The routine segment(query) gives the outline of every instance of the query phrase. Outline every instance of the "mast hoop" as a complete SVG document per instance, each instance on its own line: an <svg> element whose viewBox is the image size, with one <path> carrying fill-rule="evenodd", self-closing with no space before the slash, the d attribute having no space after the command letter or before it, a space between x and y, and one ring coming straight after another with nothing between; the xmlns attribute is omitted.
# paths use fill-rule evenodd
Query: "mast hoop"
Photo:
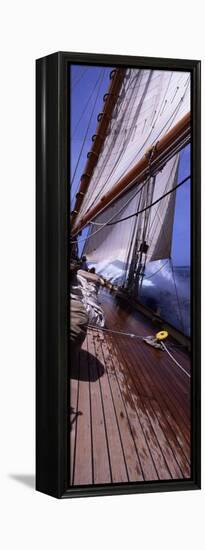
<svg viewBox="0 0 205 550"><path fill-rule="evenodd" d="M86 194L84 192L80 191L78 192L77 192L75 196L76 196L76 198L80 196L84 196Z"/></svg>
<svg viewBox="0 0 205 550"><path fill-rule="evenodd" d="M86 225L103 209L109 204L110 204L132 186L139 183L150 174L148 161L146 159L144 155L130 171L126 177L122 177L116 184L114 188L106 193L95 207L91 208L76 225L74 230L74 234L78 233L82 228ZM173 155L183 147L190 141L190 113L188 113L158 141L158 153L152 159L152 175L155 175Z"/></svg>
<svg viewBox="0 0 205 550"><path fill-rule="evenodd" d="M100 112L97 117L97 121L99 122L103 119L101 118L106 118L109 122L111 119L111 115L110 117L107 113L103 112Z"/></svg>
<svg viewBox="0 0 205 550"><path fill-rule="evenodd" d="M87 157L88 159L93 155L97 160L99 158L99 154L92 150L87 153Z"/></svg>
<svg viewBox="0 0 205 550"><path fill-rule="evenodd" d="M117 70L118 69L113 69L110 73L109 78L110 76L110 80L112 80Z"/></svg>
<svg viewBox="0 0 205 550"><path fill-rule="evenodd" d="M110 92L112 93L107 92L109 93L105 93L103 97L103 101L106 102L110 96L111 97L118 99L120 96L117 94Z"/></svg>
<svg viewBox="0 0 205 550"><path fill-rule="evenodd" d="M89 180L91 176L92 175L87 172L84 172L81 176L81 180L84 178L88 178Z"/></svg>
<svg viewBox="0 0 205 550"><path fill-rule="evenodd" d="M93 173L103 146L103 144L106 138L108 128L112 119L112 113L116 103L115 98L119 96L120 91L125 72L125 68L117 68L111 73L112 80L110 83L108 92L110 95L109 100L104 104L102 112L98 114L97 120L99 125L96 131L96 136L92 139L93 143L98 136L100 138L93 145L91 149L91 154L89 154L85 168L84 168L86 177L81 176L79 191L87 192ZM74 208L79 214L84 199L84 195L78 195ZM76 226L76 218L71 218L71 228L75 224Z"/></svg>
<svg viewBox="0 0 205 550"><path fill-rule="evenodd" d="M104 136L102 134L98 133L94 134L93 134L92 138L92 142L94 142L98 137L103 143L104 139Z"/></svg>

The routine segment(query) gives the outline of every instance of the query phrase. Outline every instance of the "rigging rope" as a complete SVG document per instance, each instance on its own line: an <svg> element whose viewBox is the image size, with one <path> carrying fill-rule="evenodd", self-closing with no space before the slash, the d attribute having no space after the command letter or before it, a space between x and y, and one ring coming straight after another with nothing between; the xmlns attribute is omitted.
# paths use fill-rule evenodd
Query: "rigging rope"
<svg viewBox="0 0 205 550"><path fill-rule="evenodd" d="M188 88L189 82L187 82L185 91L169 118L164 125L158 134L154 139L151 145L153 146L156 144L164 130L166 129L166 132L168 132L172 125L178 113L186 95ZM131 162L128 161L128 164L122 173L120 177L121 179L125 174L129 169L135 160L135 163L137 158L137 157L144 147L152 133L153 129L153 125L147 137L142 145L135 155ZM158 111L154 125L155 126L160 114L159 111ZM93 192L94 191L90 189L90 194L88 197L88 202L90 197ZM89 206L91 208L95 201L95 197ZM109 175L106 182L106 184L109 180Z"/></svg>
<svg viewBox="0 0 205 550"><path fill-rule="evenodd" d="M123 332L121 331L117 331L100 327L99 327L92 325L88 325L88 328L96 330L101 330L103 331L112 333L122 335L128 336L134 338L142 339L142 341L144 337L142 336L136 335L132 333Z"/></svg>
<svg viewBox="0 0 205 550"><path fill-rule="evenodd" d="M168 260L161 266L160 267L160 268L149 276L144 275L146 276L143 276L146 278L144 279L149 279L153 277L154 276L164 268L169 262L169 260Z"/></svg>
<svg viewBox="0 0 205 550"><path fill-rule="evenodd" d="M144 336L137 335L133 333L129 333L120 331L117 331L100 327L99 327L92 325L88 325L88 329L92 329L92 330L108 332L114 334L122 335L132 337L130 338L134 338L141 339L142 341L144 340ZM190 380L191 376L182 366L181 366L168 349L167 347L161 339L161 343L160 341L162 347L167 353L172 360L184 373Z"/></svg>
<svg viewBox="0 0 205 550"><path fill-rule="evenodd" d="M74 172L71 182L71 189L73 184L77 170L82 154L84 147L88 134L93 116L98 98L99 96L100 90L104 76L105 70L105 68L101 76L100 82L95 100L91 113L88 123L84 138L82 144L79 154L78 158Z"/></svg>
<svg viewBox="0 0 205 550"><path fill-rule="evenodd" d="M175 364L184 372L189 379L191 378L190 374L182 367L170 352L166 346L162 341L161 344L164 349L170 357Z"/></svg>
<svg viewBox="0 0 205 550"><path fill-rule="evenodd" d="M87 72L89 67L86 67L79 77L80 78L77 78L74 82L72 87L71 88L72 91L77 85L83 77L86 72Z"/></svg>
<svg viewBox="0 0 205 550"><path fill-rule="evenodd" d="M179 314L179 319L181 323L182 330L184 333L184 325L180 302L177 288L175 276L173 262L172 263L172 258L170 258L171 267L172 271L172 274L175 290L178 306Z"/></svg>
<svg viewBox="0 0 205 550"><path fill-rule="evenodd" d="M132 135L133 128L132 130L132 124L124 138L121 130L123 123L126 119L127 115L127 110L129 113L129 105L131 100L133 100L133 95L135 91L135 88L132 89L131 95L127 103L126 108L120 122L120 127L118 128L118 132L117 137L114 137L115 144L121 132L122 136L120 137L121 141L118 145L118 152L113 166L101 188L91 204L90 207L92 206L93 202L95 202L102 193L102 192L114 171L117 167L121 159L122 153L124 155L126 151L129 144L129 139L130 131ZM135 117L138 116L140 111L141 107L142 98L145 99L146 89L147 83L146 85L139 103ZM104 168L106 164L106 157L105 157L99 171L97 175L99 180L103 172ZM126 94L121 100L121 95L118 99L117 106L119 102L126 102ZM150 71L147 82L150 82L152 70ZM111 151L115 147L111 144ZM139 72L136 77L140 77L140 70ZM106 155L109 156L109 149ZM129 89L129 85L127 91L127 93ZM135 119L131 122L133 123ZM142 79L142 74L141 77Z"/></svg>
<svg viewBox="0 0 205 550"><path fill-rule="evenodd" d="M167 240L167 235L166 235L164 230L163 225L159 216L159 212L160 204L159 204L158 208L157 208L152 220L152 221L150 224L148 235L147 237L151 243L153 239L155 231L155 221L158 216L159 220L159 221L166 240ZM174 164L171 171L169 177L171 181L173 179L173 183L175 182L175 176L174 179L173 177L173 173L174 173L176 169L175 164ZM164 189L164 192L167 192L169 185L169 179L168 179Z"/></svg>
<svg viewBox="0 0 205 550"><path fill-rule="evenodd" d="M91 223L93 225L107 225L109 226L114 225L121 222L125 221L144 212L152 207L162 200L164 198L170 194L182 185L187 181L189 180L191 176L190 175L185 178L178 184L175 186L170 190L160 197L155 201L146 207L139 211L116 221L111 223L109 221L105 224L104 223L102 224L95 222L88 222Z"/></svg>
<svg viewBox="0 0 205 550"><path fill-rule="evenodd" d="M174 285L177 302L179 314L178 316L182 329L183 333L184 331L184 327L182 311L181 310L179 298L177 289L175 277L172 259L171 256L166 263L157 271L160 271L170 260L171 266L171 271ZM161 226L164 236L165 242L167 239L167 235L164 227L162 223ZM160 222L161 222L159 214L158 209L156 213L156 214L158 217ZM156 271L153 275L154 275L157 273ZM152 274L151 276L152 278Z"/></svg>
<svg viewBox="0 0 205 550"><path fill-rule="evenodd" d="M75 127L71 136L71 138L72 140L78 127L91 100L94 94L95 90L102 75L102 71L101 70L100 74L97 79L92 90L91 94L90 94L82 112Z"/></svg>
<svg viewBox="0 0 205 550"><path fill-rule="evenodd" d="M163 195L158 199L148 206L141 210L126 217L121 219L114 222L112 222L115 216L119 214L129 203L137 195L135 195L128 200L119 211L112 216L109 220L102 224L98 224L94 222L89 222L90 224L95 225L100 225L99 229L92 233L86 237L78 240L78 243L84 242L88 240L88 239L92 237L105 227L108 226L114 225L121 222L125 221L133 217L138 215L146 210L150 209L152 207L164 198L170 194L185 183L185 182L189 180L191 176L189 175L183 180L169 191ZM75 240L76 241L71 241L71 244L75 244L77 241ZM143 185L147 184L147 179L146 181ZM140 190L138 191L141 191L141 187Z"/></svg>
<svg viewBox="0 0 205 550"><path fill-rule="evenodd" d="M131 254L133 256L134 251L136 242L136 236L138 232L139 225L137 217L134 219L133 230L134 231L130 232L130 237L128 251L126 259L126 262L124 274L124 281L123 285L126 281L128 275L129 277L130 263ZM138 208L140 208L141 203L143 196L143 189L141 186L141 191L140 196L138 202ZM142 238L138 238L138 243L142 242Z"/></svg>
<svg viewBox="0 0 205 550"><path fill-rule="evenodd" d="M122 207L119 211L112 215L112 216L108 221L109 222L110 222L131 202L142 189L147 183L147 179L138 190L137 188L137 190L136 193L130 198L128 200ZM75 244L77 242L79 242L77 243L88 241L86 240L90 238L93 236L103 229L104 227L108 226L107 220L105 224L101 224L101 227L94 232L88 235L87 237L73 241L71 241L71 244ZM88 225L92 223L90 221L87 225Z"/></svg>

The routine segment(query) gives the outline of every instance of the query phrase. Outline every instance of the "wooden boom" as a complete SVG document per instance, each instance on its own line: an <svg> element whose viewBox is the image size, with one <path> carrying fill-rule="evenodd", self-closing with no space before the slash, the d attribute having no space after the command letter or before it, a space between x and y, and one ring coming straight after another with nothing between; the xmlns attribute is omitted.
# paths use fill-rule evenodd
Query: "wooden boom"
<svg viewBox="0 0 205 550"><path fill-rule="evenodd" d="M105 193L98 203L89 210L71 230L72 237L76 235L95 217L122 194L134 185L142 183L152 170L156 170L157 166L162 166L166 161L167 155L175 152L176 148L180 149L180 145L182 146L190 140L191 130L191 114L189 112L166 134L159 140L155 146L151 148L151 154L146 153L130 171L118 181L112 189Z"/></svg>

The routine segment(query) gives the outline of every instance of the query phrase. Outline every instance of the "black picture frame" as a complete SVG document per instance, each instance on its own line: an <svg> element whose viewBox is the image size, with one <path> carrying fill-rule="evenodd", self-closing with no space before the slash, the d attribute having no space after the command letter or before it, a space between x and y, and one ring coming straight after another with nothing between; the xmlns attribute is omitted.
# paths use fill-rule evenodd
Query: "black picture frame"
<svg viewBox="0 0 205 550"><path fill-rule="evenodd" d="M82 53L58 52L36 60L36 490L58 498L169 491L200 489L201 485L201 414L200 341L200 194L201 136L200 61ZM191 239L192 243L192 387L192 474L189 480L113 484L98 486L68 487L69 446L68 427L68 407L69 397L68 374L69 315L68 296L68 259L69 206L68 187L69 165L69 78L68 65L72 63L177 70L191 71L192 99L192 223Z"/></svg>

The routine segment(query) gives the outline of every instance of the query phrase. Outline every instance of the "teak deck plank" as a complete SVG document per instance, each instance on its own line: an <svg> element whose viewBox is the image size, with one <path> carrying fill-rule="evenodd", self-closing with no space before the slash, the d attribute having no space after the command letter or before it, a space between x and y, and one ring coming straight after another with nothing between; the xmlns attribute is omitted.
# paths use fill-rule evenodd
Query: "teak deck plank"
<svg viewBox="0 0 205 550"><path fill-rule="evenodd" d="M78 379L75 379L71 378L70 383L70 479L73 480L74 478L74 466L75 454L76 434L77 419L78 411L78 386L79 382ZM76 360L79 365L79 356L76 356Z"/></svg>
<svg viewBox="0 0 205 550"><path fill-rule="evenodd" d="M190 466L185 455L183 451L183 447L180 446L173 430L166 420L166 417L162 413L157 402L158 401L152 401L152 405L153 411L158 420L161 427L169 442L170 448L171 448L180 468L183 478L183 472L185 477L190 477Z"/></svg>
<svg viewBox="0 0 205 550"><path fill-rule="evenodd" d="M150 444L146 441L146 434L143 430L143 424L141 415L139 407L135 407L134 398L135 400L132 384L128 378L127 373L125 373L123 364L118 355L118 360L116 366L117 374L116 374L119 385L123 399L126 409L128 418L131 431L135 444L142 470L143 476L145 480L154 480L158 479L157 471L155 467L150 448ZM153 438L152 444L155 445L155 442ZM166 473L166 480L167 478L167 471Z"/></svg>
<svg viewBox="0 0 205 550"><path fill-rule="evenodd" d="M129 481L143 480L143 476L138 457L130 426L128 421L126 409L123 400L117 380L116 375L115 369L112 360L112 355L106 344L106 340L104 338L103 343L103 353L105 362L111 391L115 408L115 412L119 428L120 436L123 449L123 453L125 457L125 462Z"/></svg>
<svg viewBox="0 0 205 550"><path fill-rule="evenodd" d="M176 374L175 367L167 355L144 344L144 345L133 339L130 345L127 337L116 336L116 341L120 343L121 349L126 348L126 353L131 354L130 363L136 371L141 380L142 386L146 394L153 398L158 394L162 400L164 399L174 414L180 415L184 430L185 435L189 443L190 435L189 407L190 395L189 384L183 373L177 368L178 377L184 376L184 387L182 392L173 382ZM108 299L106 295L106 301L104 307L108 321L107 326L115 324L115 330L125 330L121 317L115 315L114 308L110 309L106 308ZM133 330L133 319L129 315L126 319L126 331ZM139 334L147 333L143 323ZM133 331L137 334L137 328Z"/></svg>
<svg viewBox="0 0 205 550"><path fill-rule="evenodd" d="M190 380L172 362L166 353L149 347L142 340L104 332L98 329L88 329L87 336L79 355L79 370L76 362L75 375L72 379L72 368L70 385L71 393L71 436L70 440L71 456L70 460L71 482L75 485L159 480L190 478ZM106 328L143 335L153 334L154 330L149 320L128 308L122 309L108 292L102 291L100 296L106 319ZM172 353L188 372L190 372L190 358L183 349L177 349L173 344Z"/></svg>
<svg viewBox="0 0 205 550"><path fill-rule="evenodd" d="M112 480L114 482L124 482L128 481L128 477L123 452L117 420L113 401L107 374L106 369L106 364L102 352L100 339L96 339L96 355L103 364L105 369L105 374L101 377L100 382L104 409L106 430L109 443L109 450L111 466Z"/></svg>
<svg viewBox="0 0 205 550"><path fill-rule="evenodd" d="M138 385L138 380L135 378L136 386L134 383L128 367L127 370L126 380L125 384L130 391L131 401L138 415L140 427L139 425L136 433L140 432L140 438L138 443L140 459L143 466L144 475L146 480L161 479L169 479L171 476L156 436L148 416L145 411L144 402L145 397L143 392L138 393L138 387L140 388L140 384ZM152 471L152 475L150 472L150 467L153 462L154 466L154 470L157 472L157 476ZM146 447L147 445L151 456L147 455ZM145 443L144 445L143 439L145 439ZM141 442L143 442L143 446L141 446ZM150 456L152 461L150 464Z"/></svg>
<svg viewBox="0 0 205 550"><path fill-rule="evenodd" d="M106 434L103 410L103 406L99 378L99 369L95 355L95 345L92 336L88 331L87 340L88 338L89 360L90 381L91 409L92 432L93 456L93 476L95 484L106 483L111 483L111 473L109 459L109 452ZM91 382L94 371L96 380Z"/></svg>
<svg viewBox="0 0 205 550"><path fill-rule="evenodd" d="M88 363L82 354L79 354L80 359L79 380L79 396L78 407L79 407L77 419L77 434L75 459L74 485L89 484L93 484L92 467L92 456L91 435L90 406L89 383L86 383L80 379L85 377L89 381ZM86 339L81 349L87 351Z"/></svg>

